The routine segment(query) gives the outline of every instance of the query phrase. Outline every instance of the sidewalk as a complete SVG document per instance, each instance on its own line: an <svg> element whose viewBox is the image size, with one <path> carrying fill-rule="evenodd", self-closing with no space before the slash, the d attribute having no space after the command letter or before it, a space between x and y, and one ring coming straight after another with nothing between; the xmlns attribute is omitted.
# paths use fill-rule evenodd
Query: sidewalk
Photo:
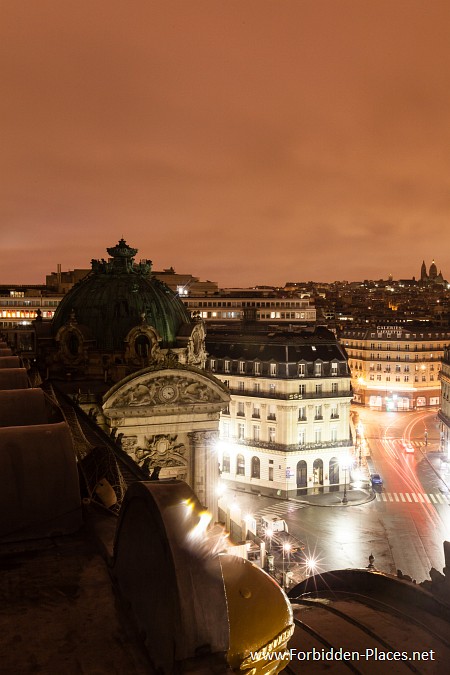
<svg viewBox="0 0 450 675"><path fill-rule="evenodd" d="M361 505L369 502L375 499L375 493L370 489L347 489L346 492L347 504L343 503L344 494L343 490L314 495L308 495L302 498L290 497L288 501L312 506L327 507L344 507Z"/></svg>

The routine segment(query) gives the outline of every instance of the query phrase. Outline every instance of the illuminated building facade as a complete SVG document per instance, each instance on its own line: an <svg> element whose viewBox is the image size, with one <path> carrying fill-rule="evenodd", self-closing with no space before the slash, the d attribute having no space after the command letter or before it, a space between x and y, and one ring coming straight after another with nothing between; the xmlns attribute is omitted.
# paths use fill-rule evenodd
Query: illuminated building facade
<svg viewBox="0 0 450 675"><path fill-rule="evenodd" d="M200 316L206 323L230 323L247 319L266 322L312 324L316 321L316 310L309 297L304 297L294 294L287 297L274 291L259 291L251 288L247 291L243 289L225 290L212 297L182 297L184 303L191 313Z"/></svg>
<svg viewBox="0 0 450 675"><path fill-rule="evenodd" d="M408 326L391 324L387 325L354 327L342 330L340 339L347 352L351 371L355 402L377 409L394 411L418 409L440 405L441 387L439 377L444 349L450 340L450 330L419 323L415 324Z"/></svg>
<svg viewBox="0 0 450 675"><path fill-rule="evenodd" d="M52 319L56 309L61 299L61 295L49 292L42 286L37 287L15 286L0 286L0 328L5 330L22 326L31 326L32 321L35 320L38 313L45 319Z"/></svg>
<svg viewBox="0 0 450 675"><path fill-rule="evenodd" d="M222 480L232 487L256 493L281 496L306 494L336 488L344 479L340 466L352 451L350 428L350 404L352 396L349 370L345 353L332 333L323 327L298 331L286 331L281 328L275 332L253 325L251 330L208 331L207 338L208 361L207 368L227 386L231 395L230 406L221 413L220 426L219 457Z"/></svg>
<svg viewBox="0 0 450 675"><path fill-rule="evenodd" d="M441 450L446 453L450 458L450 348L448 345L444 350L442 361L442 367L440 375L441 387L441 408L438 415L440 420L441 428Z"/></svg>

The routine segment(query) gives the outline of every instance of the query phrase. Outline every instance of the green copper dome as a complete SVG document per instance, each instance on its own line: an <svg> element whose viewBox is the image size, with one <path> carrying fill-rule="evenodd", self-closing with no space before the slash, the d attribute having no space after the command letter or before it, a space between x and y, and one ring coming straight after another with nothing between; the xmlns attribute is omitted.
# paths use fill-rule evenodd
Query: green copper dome
<svg viewBox="0 0 450 675"><path fill-rule="evenodd" d="M149 325L154 327L162 339L161 348L175 346L177 335L182 325L191 323L189 313L178 296L159 280L150 277L151 261L145 261L137 264L133 261L138 249L130 248L122 238L115 247L106 249L111 257L108 261L102 260L92 260L92 271L72 288L63 299L56 310L52 323L53 335L73 317L79 326L87 327L95 340L98 348L108 350L123 350L125 338L131 329L145 321Z"/></svg>

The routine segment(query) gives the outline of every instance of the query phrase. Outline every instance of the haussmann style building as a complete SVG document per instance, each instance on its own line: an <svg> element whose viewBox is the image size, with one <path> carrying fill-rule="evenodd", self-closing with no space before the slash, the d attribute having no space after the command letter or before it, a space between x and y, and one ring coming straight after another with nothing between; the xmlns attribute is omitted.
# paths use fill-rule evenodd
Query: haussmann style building
<svg viewBox="0 0 450 675"><path fill-rule="evenodd" d="M350 404L352 397L350 374L345 353L332 333L323 327L291 331L282 328L278 330L253 324L207 332L208 370L220 379L230 391L231 403L221 414L220 428L219 457L222 481L235 488L267 495L288 496L335 488L344 482L343 459L347 462L352 451L352 442L350 430Z"/></svg>

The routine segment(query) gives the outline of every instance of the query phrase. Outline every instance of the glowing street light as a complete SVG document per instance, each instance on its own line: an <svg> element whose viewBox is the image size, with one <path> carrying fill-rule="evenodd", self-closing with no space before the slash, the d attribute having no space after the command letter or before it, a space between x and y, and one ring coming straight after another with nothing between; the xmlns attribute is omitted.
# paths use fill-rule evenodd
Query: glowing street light
<svg viewBox="0 0 450 675"><path fill-rule="evenodd" d="M291 547L292 549L291 544L287 542L283 544L282 551L282 576L283 574L282 585L283 589L286 589L286 585L285 580L286 579L285 572L285 555L287 554L288 563L289 563L290 557Z"/></svg>
<svg viewBox="0 0 450 675"><path fill-rule="evenodd" d="M341 459L341 468L343 469L344 473L344 494L342 500L342 504L346 505L348 503L347 492L347 472L350 467L351 463L351 459L347 456Z"/></svg>

